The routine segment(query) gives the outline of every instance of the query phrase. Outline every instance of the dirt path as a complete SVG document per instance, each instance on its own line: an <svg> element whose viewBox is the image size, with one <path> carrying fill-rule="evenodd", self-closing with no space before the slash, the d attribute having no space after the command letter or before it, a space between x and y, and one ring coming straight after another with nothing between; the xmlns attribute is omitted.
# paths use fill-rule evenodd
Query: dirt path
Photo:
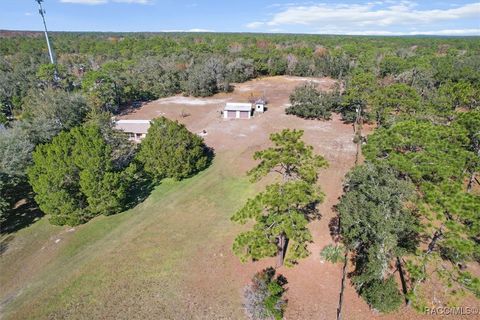
<svg viewBox="0 0 480 320"><path fill-rule="evenodd" d="M234 92L219 94L209 98L171 97L152 102L121 117L129 119L151 119L162 115L183 122L192 132L206 131L205 142L215 149L216 157L210 168L190 179L179 182L165 182L158 186L147 200L132 210L108 217L98 217L70 232L68 228L56 228L42 221L18 232L3 256L0 265L9 268L0 274L1 298L7 295L6 308L10 319L239 319L243 318L242 299L243 289L256 271L275 264L274 258L243 264L233 254L231 248L234 237L247 227L233 224L229 217L257 190L262 190L265 181L251 186L244 174L254 166L253 153L270 145L269 135L287 127L305 130L304 140L329 161L330 167L320 172L319 183L327 198L319 207L323 218L308 225L314 238L310 247L311 255L293 268L278 269L288 280L286 320L335 319L341 276L341 265L321 261L320 250L332 242L328 226L335 213L332 209L342 192L342 179L354 164L356 148L352 141L353 127L342 122L337 114L329 121L307 121L284 113L291 91L301 82L312 81L326 91L334 85L334 80L323 78L313 79L289 77L273 77L259 79L236 85ZM431 319L404 308L394 315L380 316L372 312L347 281L344 302L344 320L397 319ZM265 95L269 101L267 112L248 120L224 120L219 115L226 101L246 102L252 96ZM182 113L191 115L182 118Z"/></svg>
<svg viewBox="0 0 480 320"><path fill-rule="evenodd" d="M307 143L313 145L316 151L326 157L330 164L329 168L320 172L319 181L326 198L320 209L322 216L321 220L311 223L310 227L314 240L310 247L311 255L294 268L280 268L279 272L283 273L289 281L287 319L335 319L341 276L341 266L322 261L319 253L323 247L333 242L329 233L329 222L335 215L332 208L337 202L342 193L342 180L344 176L355 163L355 146L352 141L353 129L351 125L342 123L338 115L334 115L330 121L310 121L291 116L285 115L284 110L288 103L289 95L296 86L303 82L312 81L325 91L332 88L335 82L331 79L325 78L314 79L290 77L272 77L259 79L236 85L233 93L216 95L209 98L189 98L181 96L157 100L121 118L134 119L150 119L160 115L183 122L193 132L206 131L205 142L228 159L227 166L241 176L255 164L252 158L253 153L269 145L268 135L286 128L297 128L305 131L304 137ZM242 283L247 283L255 271L274 264L273 260L240 265L237 258L232 255L230 248L234 235L227 235L224 244L215 249L222 258L219 264L218 259L212 260L200 253L196 259L199 272L191 273L186 284L196 291L201 292L201 296L192 297L192 305L201 305L206 302L218 306L219 298L212 283L229 279L241 279ZM265 95L269 102L267 112L248 120L221 120L220 111L226 101L246 102L252 96ZM345 294L344 319L371 319L376 317L364 302L357 295L354 289L348 283ZM420 317L409 310L402 310L408 320ZM396 319L398 315L394 316L378 316L383 319ZM180 117L181 112L191 114L185 118ZM241 288L237 294L242 295Z"/></svg>

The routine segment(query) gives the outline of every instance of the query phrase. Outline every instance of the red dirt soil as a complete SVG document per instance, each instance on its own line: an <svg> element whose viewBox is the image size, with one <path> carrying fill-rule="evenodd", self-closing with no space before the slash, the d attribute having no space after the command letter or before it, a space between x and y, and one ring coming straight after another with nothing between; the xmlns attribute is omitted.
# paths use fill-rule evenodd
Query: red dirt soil
<svg viewBox="0 0 480 320"><path fill-rule="evenodd" d="M325 200L319 208L323 218L310 224L314 242L310 246L311 255L293 268L280 267L277 271L286 276L288 282L286 319L335 319L341 279L341 265L322 261L319 253L323 247L333 242L329 232L329 223L336 215L332 208L337 202L342 193L342 181L346 173L354 166L355 156L355 149L352 126L343 123L338 115L334 114L330 121L305 120L285 114L284 110L289 100L289 95L296 86L305 81L313 81L323 90L330 90L336 82L328 78L299 78L282 76L278 77L263 78L236 85L234 92L218 94L209 98L194 98L179 96L162 99L146 104L140 108L122 116L121 119L151 119L162 115L183 122L191 131L199 133L206 129L205 143L215 149L216 154L222 154L235 175L243 175L256 164L251 158L254 152L270 145L268 137L273 132L277 132L285 128L295 128L305 130L304 140L328 160L330 167L320 172L319 183L326 196ZM191 309L210 308L197 313L200 317L215 318L214 308L222 303L212 284L229 285L226 279L247 284L255 272L269 265L274 265L274 259L267 259L260 262L243 264L231 253L231 245L234 235L228 235L225 242L218 250L221 259L204 256L200 252L196 260L195 271L186 276L185 282L192 290ZM344 300L344 319L368 320L373 319L432 319L405 307L393 315L379 315L373 312L357 294L347 278ZM257 97L265 94L268 101L268 111L249 120L223 120L220 114L225 102L247 102L252 95ZM187 117L182 117L181 112L191 114ZM240 288L238 294L243 295Z"/></svg>

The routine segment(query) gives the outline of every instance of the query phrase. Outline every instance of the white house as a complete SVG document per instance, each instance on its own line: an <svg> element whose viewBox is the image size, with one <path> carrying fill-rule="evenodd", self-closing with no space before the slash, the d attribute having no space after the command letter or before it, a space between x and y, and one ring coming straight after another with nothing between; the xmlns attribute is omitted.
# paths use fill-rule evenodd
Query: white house
<svg viewBox="0 0 480 320"><path fill-rule="evenodd" d="M223 114L225 119L250 119L252 115L252 104L250 103L226 103Z"/></svg>
<svg viewBox="0 0 480 320"><path fill-rule="evenodd" d="M116 120L115 123L115 129L123 131L128 134L130 140L137 142L140 142L146 135L150 126L150 120Z"/></svg>

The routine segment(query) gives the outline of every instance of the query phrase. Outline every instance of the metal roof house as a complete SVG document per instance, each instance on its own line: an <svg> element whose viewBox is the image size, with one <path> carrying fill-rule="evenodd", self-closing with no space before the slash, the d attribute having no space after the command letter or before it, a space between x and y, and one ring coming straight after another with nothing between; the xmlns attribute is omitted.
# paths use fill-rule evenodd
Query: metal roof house
<svg viewBox="0 0 480 320"><path fill-rule="evenodd" d="M252 104L250 103L226 103L223 113L225 119L250 119L252 116Z"/></svg>
<svg viewBox="0 0 480 320"><path fill-rule="evenodd" d="M128 134L130 140L137 142L140 142L146 135L150 126L151 120L116 120L115 123L115 129L123 131Z"/></svg>

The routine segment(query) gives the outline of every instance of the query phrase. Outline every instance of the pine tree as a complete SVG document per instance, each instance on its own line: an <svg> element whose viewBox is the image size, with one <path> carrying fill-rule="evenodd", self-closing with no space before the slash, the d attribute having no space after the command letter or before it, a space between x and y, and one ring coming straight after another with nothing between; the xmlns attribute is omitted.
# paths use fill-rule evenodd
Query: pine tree
<svg viewBox="0 0 480 320"><path fill-rule="evenodd" d="M469 111L471 112L460 113L455 123L467 130L467 135L470 141L468 149L476 155L472 157L471 161L468 166L468 171L470 176L468 179L467 192L471 192L474 184L476 183L480 185L478 176L480 171L480 111Z"/></svg>
<svg viewBox="0 0 480 320"><path fill-rule="evenodd" d="M480 196L467 192L466 182L473 163L478 162L478 155L472 152L472 142L469 138L468 125L438 125L422 121L404 121L396 124L388 129L381 129L371 136L364 150L367 159L380 163L386 163L399 171L400 175L410 178L414 182L421 197L417 203L422 219L422 238L427 239L424 250L418 249L415 256L408 260L407 268L411 276L410 298L414 303L418 303L418 288L428 277L426 270L430 266L445 283L446 288L450 287L452 292L470 288L459 281L468 261L477 260L480 254L480 246L477 241L480 230ZM443 261L451 264L439 263Z"/></svg>
<svg viewBox="0 0 480 320"><path fill-rule="evenodd" d="M313 154L313 147L306 145L301 139L303 135L303 130L291 130L285 129L279 133L275 133L270 136L270 140L274 143L274 146L262 151L259 151L254 154L254 160L261 160L258 166L247 173L253 181L257 181L272 171L281 175L284 181L295 180L300 179L312 184L316 182L318 177L318 169L328 167L327 161L322 156Z"/></svg>
<svg viewBox="0 0 480 320"><path fill-rule="evenodd" d="M408 115L413 115L418 112L421 106L421 100L419 95L415 89L408 85L401 83L396 83L380 89L374 96L372 110L375 115L375 119L377 123L377 126L382 126L389 125L394 121L396 117Z"/></svg>
<svg viewBox="0 0 480 320"><path fill-rule="evenodd" d="M359 115L357 111L358 107L361 111L360 117L368 121L372 116L370 108L373 103L378 85L375 75L373 73L357 71L352 74L352 76L346 81L346 88L341 106L339 109L342 115L343 120L350 122L356 121Z"/></svg>
<svg viewBox="0 0 480 320"><path fill-rule="evenodd" d="M252 199L249 199L244 207L234 214L231 220L243 224L252 219L256 222L252 230L240 234L234 241L233 251L243 261L250 259L256 260L277 255L277 264L282 265L284 261L289 266L293 265L299 259L309 255L307 245L312 238L307 226L309 220L316 217L315 204L323 200L323 195L315 185L317 178L317 170L328 165L323 157L313 154L313 148L304 144L301 140L304 131L284 130L280 133L272 134L271 139L274 143L273 147L255 153L254 158L262 162L248 173L252 180L256 181L274 171L282 176L282 182L267 186L266 190Z"/></svg>

